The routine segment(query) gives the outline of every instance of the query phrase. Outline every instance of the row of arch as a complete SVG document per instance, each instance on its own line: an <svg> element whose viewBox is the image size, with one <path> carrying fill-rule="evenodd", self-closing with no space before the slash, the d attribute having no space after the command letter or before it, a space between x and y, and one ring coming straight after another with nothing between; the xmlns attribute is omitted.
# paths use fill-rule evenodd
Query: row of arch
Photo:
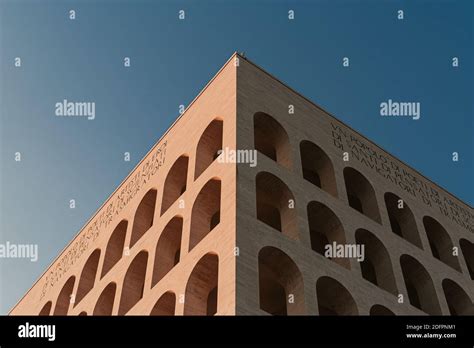
<svg viewBox="0 0 474 348"><path fill-rule="evenodd" d="M211 231L220 223L221 187L221 179L213 178L206 183L197 196L193 205L191 216L191 228L189 246L189 252ZM152 278L152 288L180 261L183 218L175 215L169 222L163 230L156 247L155 254L155 263ZM223 136L223 120L216 118L208 125L201 136L196 149L195 180L207 169L218 156L219 152L222 148ZM183 154L172 165L164 181L162 201L160 215L164 214L179 198L186 191L189 157ZM154 187L146 193L140 202L135 212L129 246L130 249L140 240L153 225L157 198L157 191ZM113 231L107 244L100 278L104 277L119 261L123 256L128 225L128 220L122 220ZM82 270L77 291L74 297L74 305L78 304L94 286L100 258L100 249L96 249L88 258ZM54 315L66 314L69 307L69 300L65 294L72 294L75 278L71 277L64 285L58 297ZM142 295L143 289L126 289L124 280L123 300L120 305L119 314L127 312L137 301ZM115 292L116 287L115 283L110 283L104 291L98 301L97 310L99 314L107 311L99 308L109 308L111 304L104 299L110 299L110 294ZM135 269L140 270L148 257L141 253L132 262L128 273L132 279L141 278L143 274L132 271ZM50 313L50 301L43 308L42 313Z"/></svg>
<svg viewBox="0 0 474 348"><path fill-rule="evenodd" d="M183 220L182 216L175 216L165 226L156 244L154 266L152 274L152 288L180 261ZM196 200L192 215L191 230L190 249L200 242L218 223L216 217L219 213L220 181L213 179L206 184ZM125 285L137 278L144 278L148 257L147 253L140 252L131 263L124 280L124 290L122 291L123 303L121 303L122 312L126 313L143 296L143 289L134 287L129 288ZM122 220L112 234L107 245L102 270L101 277L102 279L122 257L124 249L125 238L127 227L127 220ZM82 270L77 291L74 298L74 307L93 289L97 274L101 249L95 249L87 260ZM54 314L59 315L66 314L69 307L69 297L72 293L74 285L74 277L67 281L58 297ZM112 291L111 287L108 291Z"/></svg>
<svg viewBox="0 0 474 348"><path fill-rule="evenodd" d="M257 178L257 217L271 226L294 238L298 236L294 210L288 209L288 198L293 196L285 184L270 173L258 173ZM219 179L211 179L205 185L197 197L192 209L191 230L189 250L199 243L220 221L220 199L221 183ZM308 141L304 141L300 144L304 178L337 197L337 191L333 166L328 156L316 145ZM288 168L290 157L285 155L285 131L271 116L258 112L254 117L255 141L256 149ZM307 210L310 224L312 248L316 251L330 239L337 242L345 238L342 226L335 215L329 208L320 206L316 202ZM365 177L353 168L347 167L344 171L349 204L355 209L379 222L380 218L373 188ZM154 267L152 285L156 284L180 259L181 232L172 232L182 229L182 217L171 220L164 230L158 243L155 255L161 255L160 267ZM199 140L196 153L195 179L197 179L216 158L222 146L222 120L216 119L210 123ZM385 193L385 200L393 232L401 236L421 248L421 244L412 212L405 203L404 209L394 208L400 197L390 193ZM165 179L161 211L162 216L185 191L189 158L185 154L175 161ZM452 244L448 233L437 221L429 217L423 219L433 255L454 268L460 271L459 263L450 251ZM130 248L149 230L153 223L157 194L156 189L152 189L144 196L135 213L130 242ZM122 220L112 234L107 246L103 264L101 278L119 261L123 253L128 221ZM85 264L80 280L75 301L76 305L93 287L100 257L100 250L95 250ZM466 240L461 240L460 245L466 260L471 276L474 280L474 244ZM362 267L366 269L367 278L374 272L369 265ZM346 259L340 263L345 267L350 267ZM62 287L67 290L70 286L69 281ZM64 311L57 306L59 313ZM320 218L313 218L319 214Z"/></svg>
<svg viewBox="0 0 474 348"><path fill-rule="evenodd" d="M218 255L214 253L207 253L195 265L187 281L184 299L184 315L215 315L217 311L219 260ZM124 315L143 298L147 269L148 252L143 249L133 260L130 264L124 278L118 311L118 315ZM112 315L118 286L115 282L111 282L103 289L96 302L92 314L105 316ZM176 306L176 294L172 291L167 291L157 300L149 315L174 315ZM75 277L71 276L63 287L57 299L53 315L67 315L70 305L70 297L74 288ZM48 301L43 307L39 315L49 315L51 311L52 301ZM85 311L78 315L88 315Z"/></svg>
<svg viewBox="0 0 474 348"><path fill-rule="evenodd" d="M295 262L285 253L276 247L265 247L260 250L258 257L259 285L259 303L262 310L273 315L306 314L304 299L304 286L303 277ZM429 314L442 314L437 298L433 283L428 273L416 259L405 254L400 257L400 261L408 294L408 299L412 305ZM319 315L358 315L359 313L356 302L348 289L340 282L328 276L321 276L316 283L316 291L319 311ZM442 280L442 286L451 315L474 315L473 303L465 291L455 282L449 279ZM369 312L373 315L395 314L384 306L374 305ZM383 280L388 285L392 286L392 280ZM377 276L388 276L383 273L377 272ZM363 230L364 235L370 233Z"/></svg>
<svg viewBox="0 0 474 348"><path fill-rule="evenodd" d="M298 239L297 220L296 210L287 204L295 198L287 185L273 174L266 172L259 172L256 177L257 218L263 222L293 239ZM291 149L288 136L281 124L268 114L257 112L254 116L254 143L255 149L287 169L291 169ZM394 294L398 293L388 252L380 240L368 231L358 230L355 235L357 244L366 244L367 256L361 266L362 276L369 281ZM304 139L300 144L300 153L303 178L324 191L337 198L338 193L334 168L330 158L318 145ZM323 255L324 246L333 242L344 245L345 239L343 226L335 214L328 207L318 202L310 202L307 209L312 249ZM400 260L406 286L411 304L428 313L439 314L439 304L430 302L432 298L436 299L430 276L420 263L406 255ZM382 223L374 188L363 174L351 167L344 167L343 174L348 203L354 209L378 223ZM423 249L415 218L409 206L394 193L386 192L384 198L392 232L421 249ZM432 255L439 260L461 273L460 261L453 253L453 243L450 236L444 227L432 217L424 216L423 222ZM474 244L466 239L460 239L459 245L464 256L470 277L474 280ZM463 290L450 280L445 280L442 285L446 295L455 294L461 298L469 299ZM347 259L333 259L346 269L351 267ZM451 314L463 311L448 301ZM425 292L420 295L421 289Z"/></svg>
<svg viewBox="0 0 474 348"><path fill-rule="evenodd" d="M207 127L201 136L196 149L195 180L207 169L218 156L219 152L222 148L223 136L223 121L219 119L214 119ZM186 192L188 171L189 155L183 154L175 161L168 172L164 181L162 201L160 215L162 215ZM136 211L130 244L130 249L144 235L153 224L153 219L157 197L157 190L153 189L148 192L142 200ZM211 203L207 201L209 196L215 197L214 191L220 191L220 180L211 180L202 190L198 197L204 203ZM214 226L219 222L219 215L213 217ZM220 205L220 194L218 199L214 205ZM195 245L197 240L193 240L192 243Z"/></svg>
<svg viewBox="0 0 474 348"><path fill-rule="evenodd" d="M292 239L298 239L297 216L296 210L287 203L295 200L294 195L285 183L274 175L268 172L259 172L256 177L257 218ZM347 188L349 205L358 211L369 216L375 220L380 221L380 215L378 211L375 192L366 178L359 171L347 166L344 170L344 176ZM393 193L387 191L384 195L385 203L390 222L392 232L416 246L423 249L415 218L409 206ZM454 245L448 232L438 221L429 216L425 216L422 221L429 243L432 255L439 260L461 273L461 269L458 258L452 253ZM324 237L320 237L318 230L322 229L332 231L334 241L339 242L343 239L342 225L336 215L327 207L319 209L316 204L312 209L308 209L308 219L311 230L318 232L314 236L312 231L312 242L316 249L323 245ZM460 239L460 246L466 262L470 276L474 280L474 244L465 239ZM315 223L319 221L321 226L312 227ZM310 215L310 210L316 212Z"/></svg>
<svg viewBox="0 0 474 348"><path fill-rule="evenodd" d="M202 187L195 200L192 208L191 217L191 228L189 250L190 251L211 231L220 223L221 189L221 180L218 178L212 178ZM162 268L167 268L170 264L174 265L179 262L181 251L181 237L183 224L183 220L181 216L176 216L171 219L163 230L155 253L160 256ZM121 259L124 250L128 221L123 219L117 226L113 232L107 244L101 278L105 276L116 263ZM137 226L140 231L140 237L144 235L153 224L154 212L154 203L156 200L156 189L151 189L146 194L138 206L134 218L130 248L135 244L134 237L136 234ZM155 283L165 274L161 271L153 278Z"/></svg>
<svg viewBox="0 0 474 348"><path fill-rule="evenodd" d="M191 214L191 225L189 247L190 252L201 240L219 224L220 220L221 181L215 178L210 180L203 186L194 203ZM182 216L175 216L167 224L162 231L156 245L155 253L154 268L152 276L152 287L158 283L171 269L179 263L181 254L181 247L183 220ZM100 278L104 277L118 262L123 256L125 248L125 243L128 221L123 219L113 231L107 244ZM78 304L94 287L100 259L100 249L96 249L91 253L82 270L77 291L74 298L74 305ZM151 226L153 222L154 209L150 209L150 197L156 198L156 190L152 189L144 197L140 203L135 214L132 236L136 226ZM139 291L131 290L131 294L123 290L125 301L122 307L127 311L142 295ZM135 258L133 262L138 263L135 269L144 269L139 264L146 264L148 258L141 254L140 258ZM63 301L59 301L61 294L58 298L55 314L64 314ZM65 293L72 294L72 288L68 280L63 288ZM134 278L143 276L132 272Z"/></svg>
<svg viewBox="0 0 474 348"><path fill-rule="evenodd" d="M259 301L262 310L273 315L306 314L303 277L297 265L286 253L275 247L263 247L258 255ZM214 315L217 311L218 274L219 260L215 253L207 253L197 263L190 274L186 287L184 306L184 315ZM400 261L410 304L429 314L442 314L439 305L433 283L428 273L416 259L406 254L400 257ZM341 282L325 275L317 280L316 287L319 315L359 315L356 302L348 289ZM118 314L122 315L127 312L142 298L146 269L147 251L142 251L134 258L125 276ZM451 315L474 315L474 307L467 293L455 282L449 279L443 279L442 286ZM117 285L112 282L104 288L95 305L93 315L112 315ZM157 301L149 315L174 315L176 306L176 294L168 290ZM67 314L69 296L74 285L75 278L71 277L66 283L58 298L54 315ZM394 313L382 305L373 305L370 311L370 315L393 315ZM40 315L48 315L51 309L51 300L43 308Z"/></svg>

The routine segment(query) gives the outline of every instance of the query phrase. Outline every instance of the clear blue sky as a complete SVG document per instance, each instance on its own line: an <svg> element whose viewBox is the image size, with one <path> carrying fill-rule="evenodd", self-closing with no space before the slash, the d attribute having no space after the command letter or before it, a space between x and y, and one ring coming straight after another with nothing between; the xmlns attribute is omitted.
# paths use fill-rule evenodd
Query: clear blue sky
<svg viewBox="0 0 474 348"><path fill-rule="evenodd" d="M189 103L234 51L244 51L250 59L340 119L469 204L474 203L473 172L473 1L316 0L312 1L19 1L0 0L0 156L0 242L39 244L39 261L0 259L0 313L6 313L24 293L176 118L179 105ZM97 118L93 121L54 117L54 104L62 99L95 101ZM387 99L421 102L421 120L387 119L379 116L379 104ZM131 57L132 68L123 68L124 56ZM350 57L350 68L343 68L341 63L344 56ZM14 57L22 57L22 68L14 68ZM404 9L405 19L399 22L396 17L398 9ZM459 57L460 66L453 70L450 59ZM459 151L461 161L452 163L451 154ZM295 10L295 21L287 20L288 9ZM127 151L131 153L131 162L124 162L122 154ZM68 20L69 9L76 10L76 20ZM178 20L179 9L186 10L186 20ZM23 155L20 164L13 160L17 150ZM69 209L69 199L76 199L77 209Z"/></svg>

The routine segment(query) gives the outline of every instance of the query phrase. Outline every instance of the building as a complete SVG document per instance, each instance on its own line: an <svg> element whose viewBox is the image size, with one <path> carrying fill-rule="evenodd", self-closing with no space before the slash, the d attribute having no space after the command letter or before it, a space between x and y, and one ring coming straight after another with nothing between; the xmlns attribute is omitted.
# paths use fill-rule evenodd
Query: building
<svg viewBox="0 0 474 348"><path fill-rule="evenodd" d="M198 96L136 167L12 310L9 314L74 315L195 315L300 314L377 315L474 314L474 229L472 208L451 195L240 55L234 54ZM326 246L333 247L334 254L328 258Z"/></svg>

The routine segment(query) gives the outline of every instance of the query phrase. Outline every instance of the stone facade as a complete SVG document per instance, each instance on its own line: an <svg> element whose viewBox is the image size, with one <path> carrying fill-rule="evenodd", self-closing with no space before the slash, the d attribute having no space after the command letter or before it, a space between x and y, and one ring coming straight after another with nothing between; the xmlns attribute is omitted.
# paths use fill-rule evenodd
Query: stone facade
<svg viewBox="0 0 474 348"><path fill-rule="evenodd" d="M345 314L349 315L418 314L474 314L474 229L472 209L240 55L234 54L229 60L12 310L10 315L150 315ZM324 257L325 245L364 247L364 259L361 263L354 257ZM257 165L222 160L221 149L257 151Z"/></svg>

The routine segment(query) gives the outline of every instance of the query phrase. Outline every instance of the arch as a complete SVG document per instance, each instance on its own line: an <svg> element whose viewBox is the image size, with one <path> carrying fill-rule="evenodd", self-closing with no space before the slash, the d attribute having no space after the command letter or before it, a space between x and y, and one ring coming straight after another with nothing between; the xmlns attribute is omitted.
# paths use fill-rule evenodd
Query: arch
<svg viewBox="0 0 474 348"><path fill-rule="evenodd" d="M223 138L223 120L215 119L209 124L201 136L197 146L196 153L195 174L194 179L196 180L209 166L218 156L220 150L222 150Z"/></svg>
<svg viewBox="0 0 474 348"><path fill-rule="evenodd" d="M95 249L89 257L86 262L83 268L80 278L74 305L75 306L87 295L94 285L98 267L101 252L100 249Z"/></svg>
<svg viewBox="0 0 474 348"><path fill-rule="evenodd" d="M465 239L461 239L460 242L460 246L465 259L471 279L473 279L474 281L474 244L469 241Z"/></svg>
<svg viewBox="0 0 474 348"><path fill-rule="evenodd" d="M79 313L78 316L87 316L87 312L85 311L83 311Z"/></svg>
<svg viewBox="0 0 474 348"><path fill-rule="evenodd" d="M164 184L161 211L162 216L169 208L186 190L187 179L188 165L189 158L184 155L178 158L172 166L167 175Z"/></svg>
<svg viewBox="0 0 474 348"><path fill-rule="evenodd" d="M157 189L150 189L145 195L142 199L135 213L130 244L130 248L151 228L153 224L155 207L157 194Z"/></svg>
<svg viewBox="0 0 474 348"><path fill-rule="evenodd" d="M375 221L381 223L380 213L378 207L375 191L370 183L363 174L351 167L346 167L343 172L349 205L354 209L365 215Z"/></svg>
<svg viewBox="0 0 474 348"><path fill-rule="evenodd" d="M364 245L365 257L361 264L362 277L381 288L397 296L398 292L389 253L381 241L372 233L363 229L358 229L355 234L356 244Z"/></svg>
<svg viewBox="0 0 474 348"><path fill-rule="evenodd" d="M39 313L39 316L49 316L51 312L52 305L52 301L48 301L43 307Z"/></svg>
<svg viewBox="0 0 474 348"><path fill-rule="evenodd" d="M473 303L466 292L455 282L449 279L443 279L442 284L443 290L445 295L449 310L451 315L474 315L474 307Z"/></svg>
<svg viewBox="0 0 474 348"><path fill-rule="evenodd" d="M414 258L405 254L400 257L400 262L410 304L419 309L431 315L441 315L441 312L435 289L431 278L429 274L420 262L419 262Z"/></svg>
<svg viewBox="0 0 474 348"><path fill-rule="evenodd" d="M108 272L121 258L123 254L128 223L128 220L122 220L116 227L113 232L108 242L103 263L101 278L105 276Z"/></svg>
<svg viewBox="0 0 474 348"><path fill-rule="evenodd" d="M346 244L345 232L343 226L338 218L331 209L319 202L313 201L308 204L307 208L308 220L310 232L311 248L316 252L325 257L325 249L327 245L332 246L333 243L340 245ZM348 269L350 269L350 260L347 258L333 258L327 257L327 258Z"/></svg>
<svg viewBox="0 0 474 348"><path fill-rule="evenodd" d="M116 283L110 282L105 288L102 292L97 301L95 307L93 311L93 315L104 316L108 316L112 315L116 291Z"/></svg>
<svg viewBox="0 0 474 348"><path fill-rule="evenodd" d="M157 301L152 310L150 314L152 316L174 316L175 314L176 297L174 293L170 291L169 291L165 293L157 300Z"/></svg>
<svg viewBox="0 0 474 348"><path fill-rule="evenodd" d="M171 219L163 230L160 236L156 247L152 281L152 287L156 284L179 262L183 221L182 217L175 217Z"/></svg>
<svg viewBox="0 0 474 348"><path fill-rule="evenodd" d="M433 256L454 269L460 272L461 271L459 263L457 257L453 255L453 244L451 239L448 233L440 223L433 218L429 216L425 216L423 219L423 223L429 242L430 246Z"/></svg>
<svg viewBox="0 0 474 348"><path fill-rule="evenodd" d="M395 315L391 310L384 306L378 304L374 304L370 309L370 315L373 316L388 316Z"/></svg>
<svg viewBox="0 0 474 348"><path fill-rule="evenodd" d="M62 288L60 292L56 301L56 307L55 305L54 315L67 315L70 306L71 298L75 282L75 276L71 276L65 283Z"/></svg>
<svg viewBox="0 0 474 348"><path fill-rule="evenodd" d="M294 196L286 184L274 175L267 172L259 172L256 177L256 197L257 219L263 222L293 239L298 239L297 219L297 215ZM289 202L293 202L291 208Z"/></svg>
<svg viewBox="0 0 474 348"><path fill-rule="evenodd" d="M323 276L318 279L316 283L316 289L319 311L319 315L324 316L331 315L329 316L350 315L358 315L358 311L357 306L351 294L341 283L334 279L327 276Z"/></svg>
<svg viewBox="0 0 474 348"><path fill-rule="evenodd" d="M124 315L143 297L147 263L148 257L148 252L142 250L134 259L131 263L125 275L123 283L118 315Z"/></svg>
<svg viewBox="0 0 474 348"><path fill-rule="evenodd" d="M416 246L422 249L422 245L413 213L405 201L395 194L391 192L386 192L384 196L385 203L392 231L394 233ZM403 208L399 208L400 201L403 201Z"/></svg>
<svg viewBox="0 0 474 348"><path fill-rule="evenodd" d="M190 240L189 251L190 251L212 230L219 224L220 220L221 190L221 181L218 179L210 179L203 187L197 196L192 209L191 218Z"/></svg>
<svg viewBox="0 0 474 348"><path fill-rule="evenodd" d="M293 260L284 252L274 247L267 246L262 248L259 252L258 257L259 293L260 308L265 311L273 315L294 315L305 314L304 286L302 274Z"/></svg>
<svg viewBox="0 0 474 348"><path fill-rule="evenodd" d="M303 174L303 178L335 197L337 197L337 188L333 164L327 154L318 146L310 141L305 140L300 143L300 151Z"/></svg>
<svg viewBox="0 0 474 348"><path fill-rule="evenodd" d="M258 112L254 114L254 145L256 150L283 166L287 168L291 168L291 151L288 134L284 129L279 122L275 120L272 116L262 112Z"/></svg>
<svg viewBox="0 0 474 348"><path fill-rule="evenodd" d="M211 316L217 313L217 292L218 282L219 260L218 256L216 254L208 253L201 258L194 267L190 275L187 283L185 292L184 315L207 315Z"/></svg>

